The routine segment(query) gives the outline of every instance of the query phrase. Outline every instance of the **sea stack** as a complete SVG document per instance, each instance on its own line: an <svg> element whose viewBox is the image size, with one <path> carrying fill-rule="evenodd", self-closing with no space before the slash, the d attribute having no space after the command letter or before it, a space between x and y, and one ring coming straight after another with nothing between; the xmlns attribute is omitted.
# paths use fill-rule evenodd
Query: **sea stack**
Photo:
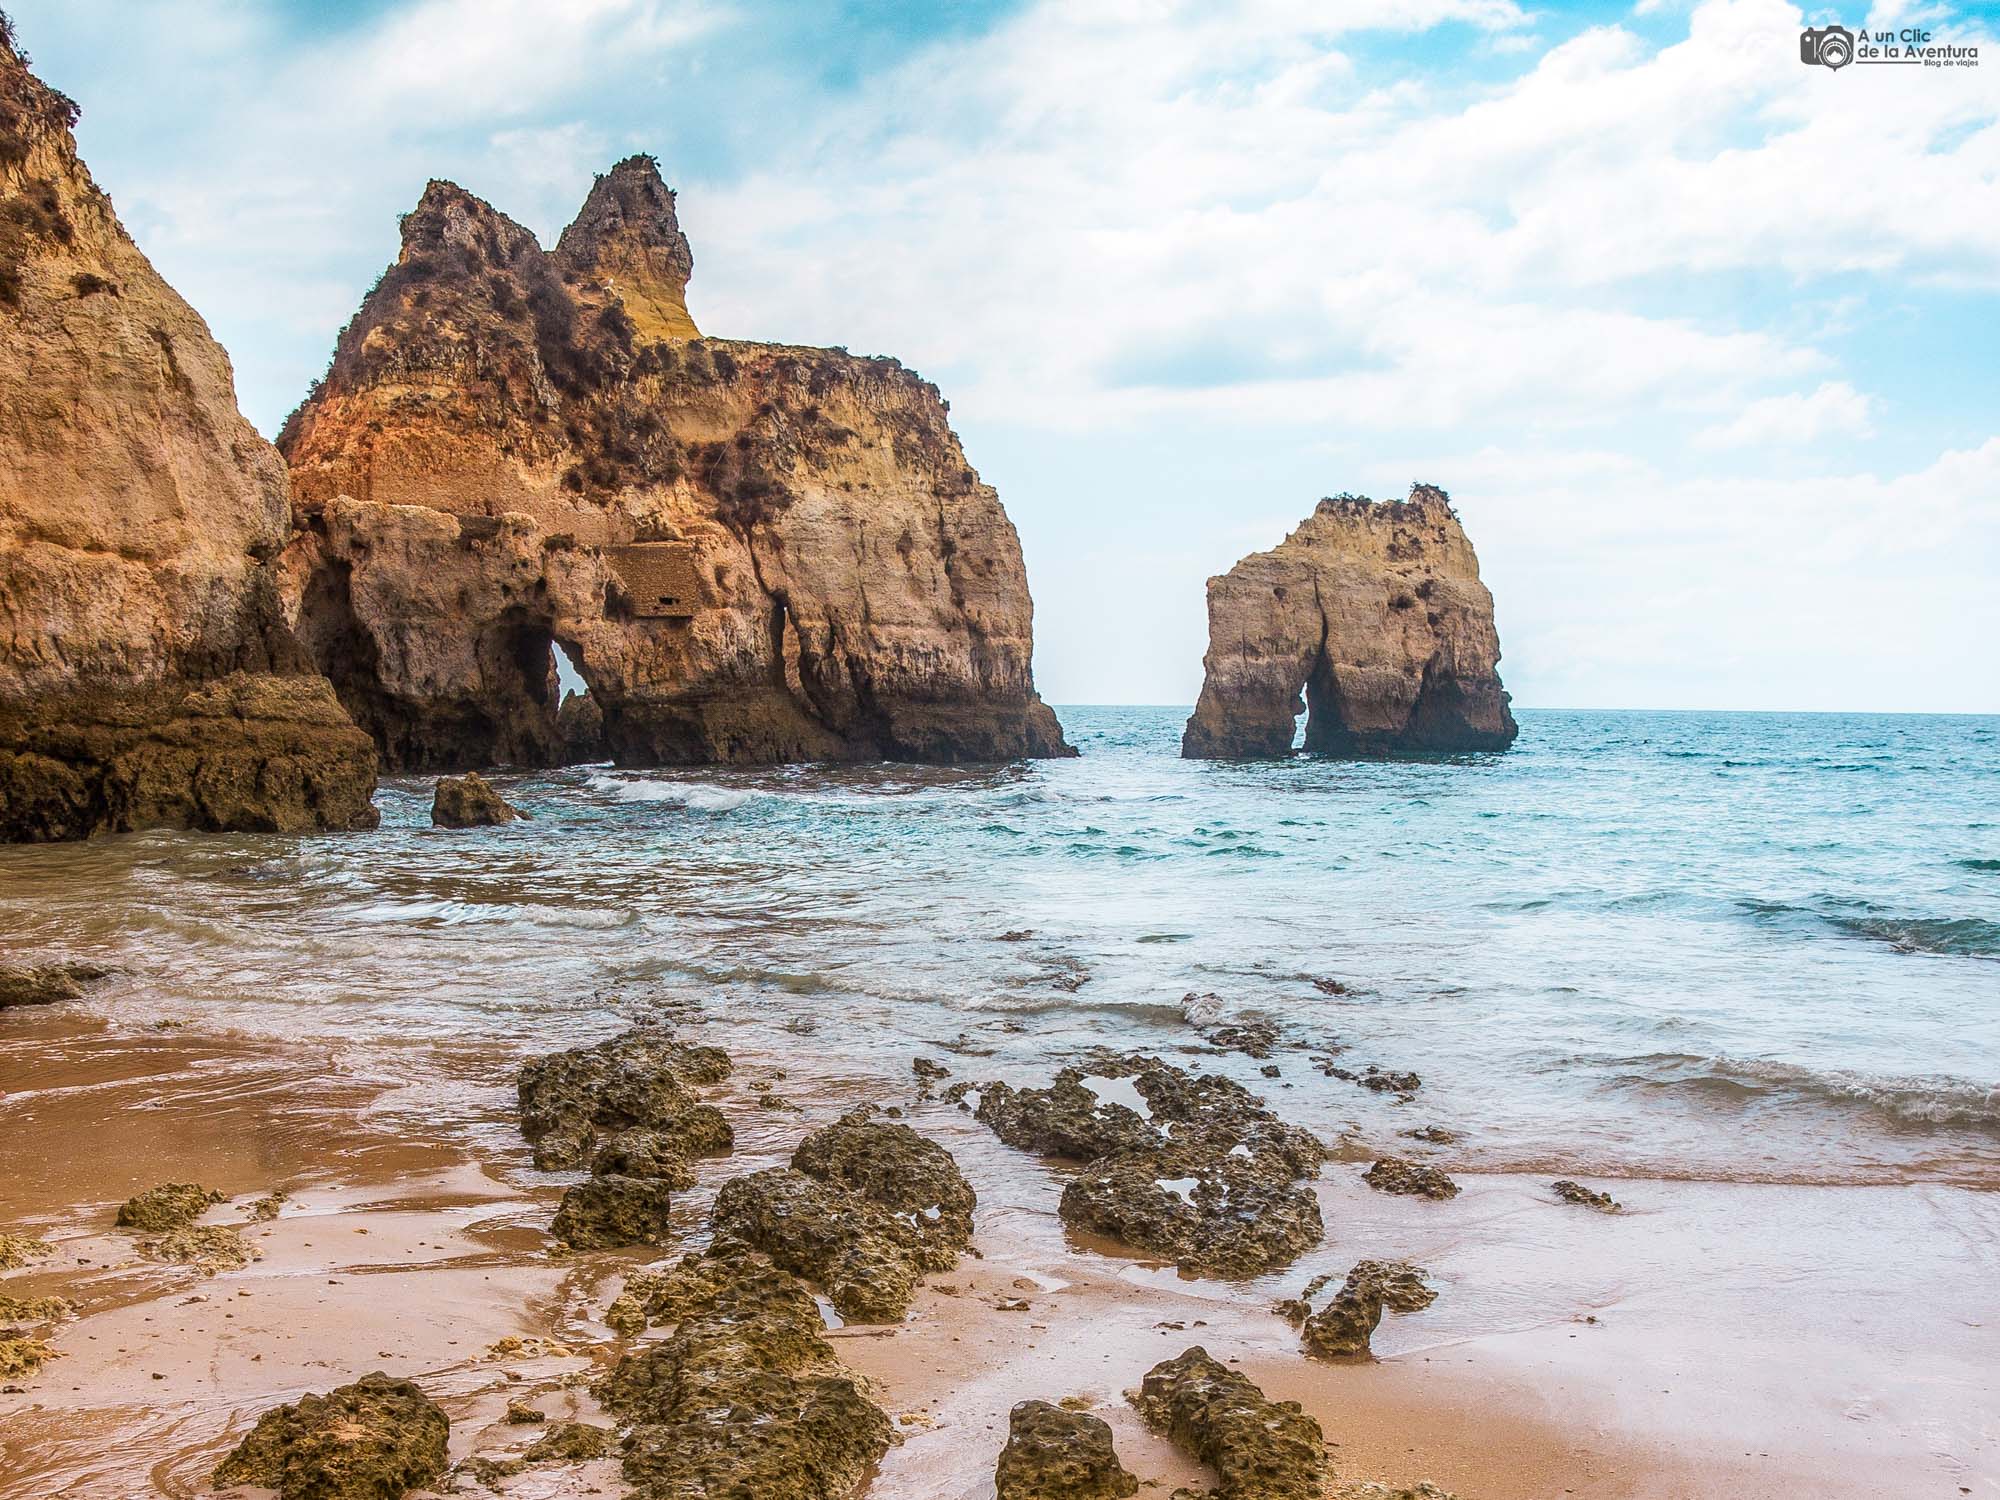
<svg viewBox="0 0 2000 1500"><path fill-rule="evenodd" d="M237 410L230 363L200 318L135 247L75 151L75 104L37 79L0 25L0 840L45 841L148 826L293 832L374 826L375 752L284 626L275 563L289 533L288 480L279 456Z"/></svg>
<svg viewBox="0 0 2000 1500"><path fill-rule="evenodd" d="M290 618L344 701L399 771L563 763L577 742L559 723L551 641L576 663L602 725L592 745L624 764L890 759L948 762L1072 754L1031 680L1032 610L1017 536L995 493L968 467L937 390L894 360L823 349L703 338L684 302L694 259L652 158L635 155L601 176L555 249L460 186L434 181L402 224L402 251L339 339L329 371L279 437L293 474L298 534L285 557Z"/></svg>
<svg viewBox="0 0 2000 1500"><path fill-rule="evenodd" d="M1183 736L1184 758L1268 758L1292 753L1297 714L1307 712L1304 750L1331 755L1367 756L1502 750L1518 733L1496 669L1500 654L1491 595L1479 578L1476 556L1444 490L1419 484L1404 501L1378 502L1350 495L1327 499L1277 548L1247 557L1208 584L1209 639L1203 689Z"/></svg>

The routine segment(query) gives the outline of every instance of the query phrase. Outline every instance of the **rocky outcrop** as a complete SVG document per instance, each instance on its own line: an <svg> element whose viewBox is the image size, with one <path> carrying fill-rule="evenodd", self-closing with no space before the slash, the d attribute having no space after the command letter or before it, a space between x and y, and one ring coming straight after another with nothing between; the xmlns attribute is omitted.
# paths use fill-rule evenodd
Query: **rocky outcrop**
<svg viewBox="0 0 2000 1500"><path fill-rule="evenodd" d="M449 1420L417 1384L378 1372L324 1394L312 1394L263 1414L247 1437L213 1473L216 1487L256 1485L275 1491L281 1500L390 1500L440 1480L446 1471Z"/></svg>
<svg viewBox="0 0 2000 1500"><path fill-rule="evenodd" d="M632 157L601 178L552 253L521 226L455 185L433 181L403 225L403 249L340 338L329 371L279 437L293 473L299 532L285 559L289 613L300 635L395 769L562 762L581 752L577 727L560 724L551 642L576 661L598 713L590 747L627 764L886 758L960 762L1068 753L1057 722L1033 691L1031 606L1017 537L994 492L968 467L936 389L896 362L831 350L700 338L682 296L693 259L651 158Z"/></svg>
<svg viewBox="0 0 2000 1500"><path fill-rule="evenodd" d="M810 1290L800 1279L752 1255L712 1253L654 1277L661 1314L676 1323L674 1334L626 1355L594 1391L606 1408L631 1426L623 1445L622 1472L639 1500L684 1500L697 1495L763 1500L827 1500L852 1494L894 1441L889 1417L870 1401L822 1336L825 1326Z"/></svg>
<svg viewBox="0 0 2000 1500"><path fill-rule="evenodd" d="M1008 1440L995 1467L996 1500L1122 1500L1139 1492L1139 1480L1118 1460L1110 1427L1101 1418L1036 1400L1018 1402L1010 1411Z"/></svg>
<svg viewBox="0 0 2000 1500"><path fill-rule="evenodd" d="M1255 1384L1196 1346L1150 1370L1131 1401L1142 1417L1180 1448L1216 1471L1218 1481L1211 1493L1218 1500L1321 1500L1328 1477L1323 1432L1297 1402L1271 1402Z"/></svg>
<svg viewBox="0 0 2000 1500"><path fill-rule="evenodd" d="M285 466L236 409L230 363L198 315L162 279L130 239L75 152L75 104L34 78L8 37L0 38L0 840L49 840L153 825L288 832L374 826L375 754L284 626L275 561L289 533Z"/></svg>
<svg viewBox="0 0 2000 1500"><path fill-rule="evenodd" d="M1074 1231L1114 1238L1140 1250L1167 1256L1188 1273L1248 1278L1289 1262L1323 1238L1324 1228L1316 1196L1306 1183L1326 1160L1326 1147L1308 1132L1285 1124L1257 1097L1226 1077L1197 1076L1152 1057L1091 1053L1084 1066L1064 1067L1047 1088L1016 1089L1001 1082L981 1087L976 1116L1011 1146L1088 1163L1065 1187L1059 1202L1059 1216Z"/></svg>
<svg viewBox="0 0 2000 1500"><path fill-rule="evenodd" d="M1500 655L1491 595L1480 580L1474 552L1443 490L1418 484L1405 501L1379 503L1355 496L1327 499L1276 549L1251 555L1208 584L1209 641L1202 692L1183 735L1183 756L1190 758L1272 757L1291 753L1297 714L1307 712L1304 749L1330 755L1412 754L1505 749L1517 732L1496 668Z"/></svg>

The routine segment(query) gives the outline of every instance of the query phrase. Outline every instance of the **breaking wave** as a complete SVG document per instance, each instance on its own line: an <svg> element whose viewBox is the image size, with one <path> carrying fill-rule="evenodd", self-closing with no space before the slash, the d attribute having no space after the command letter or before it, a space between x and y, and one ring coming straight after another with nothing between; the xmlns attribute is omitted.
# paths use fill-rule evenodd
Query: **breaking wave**
<svg viewBox="0 0 2000 1500"><path fill-rule="evenodd" d="M1670 1076L1645 1079L1654 1085L1701 1094L1739 1106L1767 1101L1780 1103L1794 1101L1868 1110L1903 1126L1973 1128L2000 1133L2000 1083L1983 1083L1946 1074L1893 1075L1838 1068L1819 1069L1776 1060L1742 1060L1720 1055L1706 1058L1677 1057L1663 1070Z"/></svg>

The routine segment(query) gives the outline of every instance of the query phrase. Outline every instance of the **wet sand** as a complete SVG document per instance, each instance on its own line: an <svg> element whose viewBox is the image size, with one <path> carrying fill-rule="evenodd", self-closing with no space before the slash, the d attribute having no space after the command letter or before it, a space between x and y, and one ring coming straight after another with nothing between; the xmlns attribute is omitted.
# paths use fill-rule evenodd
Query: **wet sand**
<svg viewBox="0 0 2000 1500"><path fill-rule="evenodd" d="M1285 1272L1242 1285L1198 1280L1067 1237L1054 1212L1060 1177L941 1101L915 1104L911 1079L850 1074L826 1035L766 1053L701 1030L736 1056L737 1076L716 1096L739 1129L736 1154L702 1164L703 1188L676 1201L675 1219L695 1244L717 1182L786 1157L797 1138L864 1098L905 1104L911 1122L953 1150L981 1197L974 1256L926 1287L903 1326L833 1330L842 1358L869 1380L903 1436L867 1489L870 1500L976 1500L987 1495L1013 1401L1082 1396L1115 1428L1122 1458L1161 1495L1205 1475L1139 1424L1121 1398L1153 1363L1198 1342L1319 1417L1344 1478L1437 1482L1471 1500L1607 1497L2000 1495L1995 1292L2000 1269L2000 1195L1940 1187L1814 1188L1630 1181L1608 1184L1629 1210L1610 1217L1556 1204L1540 1180L1460 1174L1463 1195L1447 1204L1385 1197L1358 1182L1363 1155L1330 1164L1319 1183L1328 1241ZM47 1238L55 1256L0 1280L7 1294L71 1296L82 1312L50 1337L61 1356L0 1401L0 1500L205 1494L210 1469L263 1409L377 1369L418 1379L451 1414L453 1457L518 1451L536 1432L501 1420L507 1399L525 1396L553 1416L597 1416L582 1384L620 1348L598 1317L639 1256L550 1256L543 1231L565 1178L532 1171L511 1119L513 1062L525 1045L440 1048L426 1065L452 1078L453 1117L413 1127L426 1083L309 1047L104 1016L77 1005L0 1017L0 1125L10 1146L0 1228ZM1385 1318L1370 1366L1311 1363L1269 1303L1361 1257L1408 1256L1428 1268L1441 1296L1427 1312ZM230 1193L205 1222L243 1223L251 1200L284 1188L281 1215L243 1230L260 1259L214 1276L143 1261L111 1218L129 1193L178 1178ZM529 1471L497 1493L551 1499L621 1490L611 1462ZM757 1108L757 1083L771 1084L797 1108Z"/></svg>

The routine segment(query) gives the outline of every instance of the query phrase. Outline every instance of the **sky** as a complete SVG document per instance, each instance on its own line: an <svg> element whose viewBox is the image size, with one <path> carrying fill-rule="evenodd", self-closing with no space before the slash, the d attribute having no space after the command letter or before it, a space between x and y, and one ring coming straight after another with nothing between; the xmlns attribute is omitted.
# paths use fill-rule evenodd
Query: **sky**
<svg viewBox="0 0 2000 1500"><path fill-rule="evenodd" d="M1036 608L1038 685L1053 703L1190 703L1201 683L1205 578L1280 540L1326 493L1398 496L1419 479L1451 491L1496 599L1505 680L1520 706L2000 712L2000 18L1992 8L1884 0L1868 12L1745 0L1533 5L1515 0L565 0L9 0L38 72L81 103L80 149L137 241L231 351L244 411L273 435L398 244L397 222L432 176L454 179L552 241L602 169L635 150L657 155L696 253L688 303L705 333L892 353L943 387L965 447L1020 529ZM1982 48L1978 67L1802 65L1800 28L1832 22Z"/></svg>

